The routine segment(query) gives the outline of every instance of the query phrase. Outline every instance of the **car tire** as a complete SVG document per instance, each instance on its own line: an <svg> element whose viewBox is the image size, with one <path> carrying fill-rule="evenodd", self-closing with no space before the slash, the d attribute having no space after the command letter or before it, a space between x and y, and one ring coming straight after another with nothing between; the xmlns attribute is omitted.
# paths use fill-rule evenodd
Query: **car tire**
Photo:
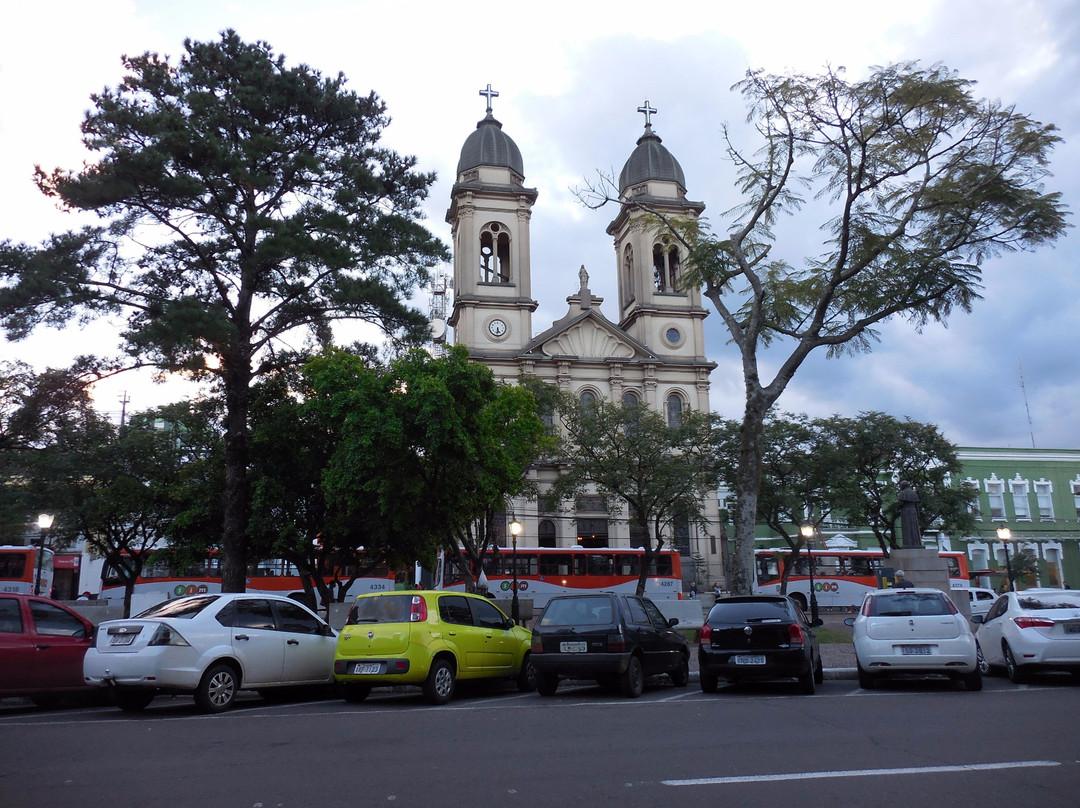
<svg viewBox="0 0 1080 808"><path fill-rule="evenodd" d="M195 701L199 710L204 713L219 713L229 708L232 704L239 688L239 680L236 670L230 665L226 663L218 663L211 666L204 674L195 692Z"/></svg>
<svg viewBox="0 0 1080 808"><path fill-rule="evenodd" d="M1028 677L1021 667L1016 661L1013 653L1009 645L1006 642L1003 646L1003 653L1007 675L1011 682L1015 684L1022 684L1026 682Z"/></svg>
<svg viewBox="0 0 1080 808"><path fill-rule="evenodd" d="M536 680L535 669L532 663L531 654L527 653L523 659L521 669L515 680L519 691L524 693L533 692L536 688Z"/></svg>
<svg viewBox="0 0 1080 808"><path fill-rule="evenodd" d="M703 669L699 673L699 682L702 692L707 693L715 693L718 688L718 676Z"/></svg>
<svg viewBox="0 0 1080 808"><path fill-rule="evenodd" d="M120 709L126 712L140 712L146 708L153 701L155 694L152 690L136 689L126 689L118 688L113 691L112 695L114 704Z"/></svg>
<svg viewBox="0 0 1080 808"><path fill-rule="evenodd" d="M970 692L977 692L983 689L982 673L978 666L970 673L964 674L961 678L966 690Z"/></svg>
<svg viewBox="0 0 1080 808"><path fill-rule="evenodd" d="M429 674L423 685L424 696L428 703L435 705L445 704L451 700L454 694L455 686L455 674L454 665L445 657L434 660L430 669Z"/></svg>
<svg viewBox="0 0 1080 808"><path fill-rule="evenodd" d="M800 692L804 695L814 695L816 691L816 683L815 668L811 663L807 668L805 672L798 677L798 681Z"/></svg>
<svg viewBox="0 0 1080 808"><path fill-rule="evenodd" d="M344 700L348 703L361 703L366 700L370 693L371 689L371 685L363 684L354 684L350 683L342 685L342 695Z"/></svg>
<svg viewBox="0 0 1080 808"><path fill-rule="evenodd" d="M816 659L816 664L814 678L815 683L820 684L824 682L824 677L823 664L820 656Z"/></svg>
<svg viewBox="0 0 1080 808"><path fill-rule="evenodd" d="M558 686L558 678L557 674L546 674L539 671L535 671L534 675L536 690L542 697L550 697L555 694Z"/></svg>
<svg viewBox="0 0 1080 808"><path fill-rule="evenodd" d="M993 675L994 671L992 667L986 659L980 644L976 640L977 662L979 670L983 675Z"/></svg>
<svg viewBox="0 0 1080 808"><path fill-rule="evenodd" d="M681 656L678 665L675 670L671 671L669 675L673 684L677 687L685 687L689 682L690 673L688 657Z"/></svg>
<svg viewBox="0 0 1080 808"><path fill-rule="evenodd" d="M874 688L875 684L875 676L866 671L857 662L857 677L860 688L870 690Z"/></svg>
<svg viewBox="0 0 1080 808"><path fill-rule="evenodd" d="M626 671L622 675L620 679L621 688L623 695L629 698L637 698L642 694L644 686L644 671L640 657L635 656L631 656L628 662Z"/></svg>

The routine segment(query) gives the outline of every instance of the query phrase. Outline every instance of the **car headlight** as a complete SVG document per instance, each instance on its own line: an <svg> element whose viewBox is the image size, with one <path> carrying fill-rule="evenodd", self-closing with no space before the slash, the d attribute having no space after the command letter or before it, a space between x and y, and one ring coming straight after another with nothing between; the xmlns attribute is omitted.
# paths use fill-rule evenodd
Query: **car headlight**
<svg viewBox="0 0 1080 808"><path fill-rule="evenodd" d="M159 625L147 646L189 646L189 643L176 631L165 625Z"/></svg>

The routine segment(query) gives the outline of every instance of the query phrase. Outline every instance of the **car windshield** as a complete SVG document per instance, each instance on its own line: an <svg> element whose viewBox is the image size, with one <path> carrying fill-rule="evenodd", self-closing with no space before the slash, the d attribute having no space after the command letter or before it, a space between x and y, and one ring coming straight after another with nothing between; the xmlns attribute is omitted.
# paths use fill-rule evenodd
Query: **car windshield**
<svg viewBox="0 0 1080 808"><path fill-rule="evenodd" d="M346 619L346 625L382 623L409 623L413 597L411 593L399 595L380 595L372 597L359 597L351 608Z"/></svg>
<svg viewBox="0 0 1080 808"><path fill-rule="evenodd" d="M550 600L538 624L540 627L570 625L610 625L613 621L612 604L610 598L603 596L555 599Z"/></svg>
<svg viewBox="0 0 1080 808"><path fill-rule="evenodd" d="M942 595L935 592L899 592L875 595L871 599L869 616L901 616L905 617L918 615L935 616L946 615L951 613Z"/></svg>
<svg viewBox="0 0 1080 808"><path fill-rule="evenodd" d="M748 623L781 622L791 618L787 604L781 600L770 600L740 601L724 601L716 603L708 617L709 623Z"/></svg>
<svg viewBox="0 0 1080 808"><path fill-rule="evenodd" d="M191 619L217 600L217 595L166 601L158 604L136 615L137 618L156 618L165 617Z"/></svg>
<svg viewBox="0 0 1080 808"><path fill-rule="evenodd" d="M1042 593L1037 595L1022 593L1018 595L1019 604L1022 609L1032 611L1080 608L1080 593L1063 592L1050 594Z"/></svg>

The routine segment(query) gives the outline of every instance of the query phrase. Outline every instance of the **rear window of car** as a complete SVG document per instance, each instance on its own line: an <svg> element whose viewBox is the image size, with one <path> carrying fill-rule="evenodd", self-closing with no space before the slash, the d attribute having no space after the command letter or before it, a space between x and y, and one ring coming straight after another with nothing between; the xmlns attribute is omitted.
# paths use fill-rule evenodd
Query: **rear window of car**
<svg viewBox="0 0 1080 808"><path fill-rule="evenodd" d="M137 618L165 617L190 619L200 613L211 604L218 600L218 595L209 595L211 596L165 601L158 604L136 615Z"/></svg>
<svg viewBox="0 0 1080 808"><path fill-rule="evenodd" d="M611 599L605 596L558 599L550 600L537 625L541 627L568 625L611 625L614 621Z"/></svg>
<svg viewBox="0 0 1080 808"><path fill-rule="evenodd" d="M737 623L760 622L778 622L791 619L792 615L788 604L780 600L769 600L767 601L738 601L718 602L710 612L708 618L708 622Z"/></svg>
<svg viewBox="0 0 1080 808"><path fill-rule="evenodd" d="M942 594L933 592L899 592L875 595L871 599L869 616L912 616L919 615L936 616L952 614Z"/></svg>
<svg viewBox="0 0 1080 808"><path fill-rule="evenodd" d="M1030 595L1022 593L1018 595L1019 606L1023 609L1032 611L1080 608L1080 594L1073 594L1063 591L1059 593Z"/></svg>
<svg viewBox="0 0 1080 808"><path fill-rule="evenodd" d="M346 625L363 624L396 623L410 623L410 617L413 594L409 593L400 595L380 595L372 597L360 597L350 609L346 621Z"/></svg>

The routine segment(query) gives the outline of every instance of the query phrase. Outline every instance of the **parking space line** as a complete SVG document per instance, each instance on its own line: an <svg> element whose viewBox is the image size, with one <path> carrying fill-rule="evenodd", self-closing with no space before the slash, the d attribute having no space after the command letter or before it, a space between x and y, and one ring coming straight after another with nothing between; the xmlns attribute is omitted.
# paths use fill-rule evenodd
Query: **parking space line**
<svg viewBox="0 0 1080 808"><path fill-rule="evenodd" d="M1005 769L1052 767L1061 766L1061 762L1044 760L1015 761L980 764L964 764L949 766L903 767L887 769L842 770L814 772L801 772L782 774L771 774L673 780L662 780L661 784L669 786L723 785L730 784L772 782L795 780L901 775L966 772L985 771Z"/></svg>

